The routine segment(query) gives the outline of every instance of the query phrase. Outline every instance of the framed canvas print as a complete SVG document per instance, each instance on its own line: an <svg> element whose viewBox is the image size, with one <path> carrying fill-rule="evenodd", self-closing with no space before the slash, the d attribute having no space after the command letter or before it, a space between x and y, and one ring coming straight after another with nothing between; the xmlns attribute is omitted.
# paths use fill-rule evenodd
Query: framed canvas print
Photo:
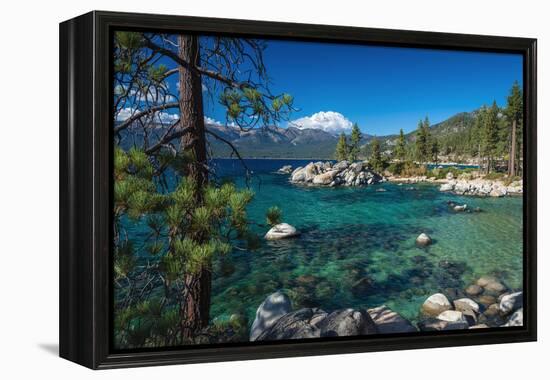
<svg viewBox="0 0 550 380"><path fill-rule="evenodd" d="M536 340L536 40L532 39L122 13L92 12L60 24L60 356L92 368L105 368L528 341Z"/></svg>

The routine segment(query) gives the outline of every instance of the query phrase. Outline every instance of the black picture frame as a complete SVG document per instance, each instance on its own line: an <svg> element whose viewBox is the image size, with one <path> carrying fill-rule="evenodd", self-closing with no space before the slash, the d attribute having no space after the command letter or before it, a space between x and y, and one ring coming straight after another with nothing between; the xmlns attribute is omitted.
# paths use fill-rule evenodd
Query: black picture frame
<svg viewBox="0 0 550 380"><path fill-rule="evenodd" d="M536 70L536 39L394 30L194 17L93 11L60 24L60 292L60 356L90 368L96 369L221 361L439 347L536 341L537 336L536 239L537 204L536 157L537 89ZM520 327L386 335L293 341L250 343L227 346L194 346L186 348L117 353L110 347L111 315L110 305L112 156L111 62L112 34L114 29L149 30L175 32L214 33L271 38L358 44L364 43L388 46L421 47L439 49L505 52L521 53L523 57L524 109L524 250L524 325Z"/></svg>

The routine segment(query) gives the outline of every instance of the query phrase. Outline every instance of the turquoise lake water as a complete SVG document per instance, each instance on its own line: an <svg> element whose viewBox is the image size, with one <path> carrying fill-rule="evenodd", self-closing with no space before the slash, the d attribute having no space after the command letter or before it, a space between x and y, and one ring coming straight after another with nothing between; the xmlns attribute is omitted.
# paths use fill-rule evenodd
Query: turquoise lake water
<svg viewBox="0 0 550 380"><path fill-rule="evenodd" d="M326 310L351 307L373 307L385 304L405 317L415 321L422 303L430 294L462 289L481 275L495 275L511 288L522 288L522 197L490 198L465 197L439 192L438 187L430 184L402 185L387 183L367 187L349 188L321 188L297 186L288 182L289 175L273 174L282 165L303 166L309 161L287 160L246 160L255 175L250 185L256 195L248 210L250 220L264 224L266 210L274 204L283 210L283 221L296 227L302 234L297 238L268 242L262 239L261 247L254 251L236 251L215 262L213 277L212 317L224 319L235 313L246 315L251 323L258 305L272 292L283 289L290 295L294 308L318 306ZM237 160L216 160L213 166L220 177L232 177L239 186L245 186L242 168ZM454 213L447 204L447 200L482 208L480 213ZM433 238L433 244L427 248L416 247L415 240L422 231ZM268 231L267 227L252 226L252 230L262 236ZM386 192L375 191L382 187Z"/></svg>
<svg viewBox="0 0 550 380"><path fill-rule="evenodd" d="M286 163L296 168L310 161L248 160L248 164L257 177L250 186L257 194L249 209L249 219L263 223L266 210L274 204L283 210L283 221L296 227L302 234L299 238L262 243L260 250L232 254L216 265L213 288L212 316L221 316L239 312L253 318L256 309L266 296L279 289L285 289L294 301L294 307L318 306L328 310L347 307L372 307L385 304L409 319L416 319L421 303L431 294L451 288L462 289L481 275L494 274L512 288L522 288L522 197L490 198L465 197L440 192L437 186L429 184L400 185L388 183L358 188L318 188L293 185L288 182L289 175L272 174ZM233 160L217 160L218 171L223 175L232 174L242 186L240 163ZM449 200L483 210L479 213L455 213L447 204ZM428 248L418 248L414 240L422 232L428 233L435 242ZM353 291L353 284L365 277L368 287ZM254 228L262 236L268 228ZM379 193L379 187L388 191Z"/></svg>

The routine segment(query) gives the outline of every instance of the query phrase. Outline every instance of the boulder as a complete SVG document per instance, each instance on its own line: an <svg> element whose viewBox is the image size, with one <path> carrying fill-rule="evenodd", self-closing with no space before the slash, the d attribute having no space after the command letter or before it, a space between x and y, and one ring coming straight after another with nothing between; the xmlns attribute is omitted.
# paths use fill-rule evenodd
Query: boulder
<svg viewBox="0 0 550 380"><path fill-rule="evenodd" d="M437 317L438 320L449 322L466 322L466 320L462 312L461 311L451 310L446 310L439 314Z"/></svg>
<svg viewBox="0 0 550 380"><path fill-rule="evenodd" d="M495 277L489 276L483 276L479 278L476 283L478 286L485 287L489 282L493 282L497 281Z"/></svg>
<svg viewBox="0 0 550 380"><path fill-rule="evenodd" d="M466 211L467 207L467 204L463 204L465 205L455 205L453 208L453 209L455 212L459 212Z"/></svg>
<svg viewBox="0 0 550 380"><path fill-rule="evenodd" d="M320 337L321 330L316 325L326 318L327 313L322 310L314 308L304 308L299 310L285 314L276 320L276 322L262 332L255 340L258 341L263 341L287 339L293 339L316 338Z"/></svg>
<svg viewBox="0 0 550 380"><path fill-rule="evenodd" d="M452 191L453 191L454 187L454 184L452 183L446 183L441 185L439 190L443 192Z"/></svg>
<svg viewBox="0 0 550 380"><path fill-rule="evenodd" d="M291 174L290 177L290 181L293 182L301 182L305 180L305 168L301 167L297 167Z"/></svg>
<svg viewBox="0 0 550 380"><path fill-rule="evenodd" d="M495 304L491 304L488 306L487 307L483 313L486 316L490 318L497 316L500 312L500 309L498 304L494 303Z"/></svg>
<svg viewBox="0 0 550 380"><path fill-rule="evenodd" d="M468 182L460 181L462 182L457 182L454 187L454 192L458 194L463 194L467 193L471 190L471 186Z"/></svg>
<svg viewBox="0 0 550 380"><path fill-rule="evenodd" d="M373 334L377 333L376 325L368 313L363 309L357 310L349 308L348 309L338 310L331 313L317 324L321 331L321 337L346 336L352 336Z"/></svg>
<svg viewBox="0 0 550 380"><path fill-rule="evenodd" d="M265 331L275 324L279 318L291 311L291 302L288 296L282 292L278 291L268 296L257 309L256 316L251 328L249 337L250 341L254 341Z"/></svg>
<svg viewBox="0 0 550 380"><path fill-rule="evenodd" d="M441 293L436 293L427 298L422 305L421 310L422 314L429 316L438 316L443 312L452 309L452 307L449 301L446 296Z"/></svg>
<svg viewBox="0 0 550 380"><path fill-rule="evenodd" d="M512 314L512 315L508 320L503 326L504 327L523 326L523 308L520 308Z"/></svg>
<svg viewBox="0 0 550 380"><path fill-rule="evenodd" d="M517 292L511 294L505 295L501 298L500 302L499 307L500 312L505 315L523 307L523 292Z"/></svg>
<svg viewBox="0 0 550 380"><path fill-rule="evenodd" d="M454 176L452 172L448 172L446 175L446 179L449 180L453 180L454 178Z"/></svg>
<svg viewBox="0 0 550 380"><path fill-rule="evenodd" d="M476 313L479 313L480 308L478 304L474 301L468 298L461 298L454 301L453 302L455 309L455 310L463 312L469 310L470 310Z"/></svg>
<svg viewBox="0 0 550 380"><path fill-rule="evenodd" d="M494 186L492 190L489 194L489 196L494 197L503 197L507 195L507 191L505 187L496 187Z"/></svg>
<svg viewBox="0 0 550 380"><path fill-rule="evenodd" d="M357 296L365 295L369 290L373 287L374 283L372 279L368 277L363 277L352 284L351 289L352 293Z"/></svg>
<svg viewBox="0 0 550 380"><path fill-rule="evenodd" d="M477 299L480 304L487 306L496 303L497 299L493 296L484 294L484 295L479 296Z"/></svg>
<svg viewBox="0 0 550 380"><path fill-rule="evenodd" d="M332 182L333 182L334 177L339 173L338 170L331 170L324 173L316 175L313 179L313 184L328 185Z"/></svg>
<svg viewBox="0 0 550 380"><path fill-rule="evenodd" d="M420 246L427 246L431 244L432 242L432 241L431 237L424 233L421 233L416 239L416 244Z"/></svg>
<svg viewBox="0 0 550 380"><path fill-rule="evenodd" d="M505 286L500 282L496 280L494 281L490 281L484 286L483 286L485 291L494 294L499 294L505 291L506 290L506 286Z"/></svg>
<svg viewBox="0 0 550 380"><path fill-rule="evenodd" d="M421 331L440 331L455 330L468 329L470 325L465 321L451 322L432 318L427 320L422 321L417 325Z"/></svg>
<svg viewBox="0 0 550 380"><path fill-rule="evenodd" d="M333 166L333 169L340 171L347 169L349 165L349 162L345 160L339 162Z"/></svg>
<svg viewBox="0 0 550 380"><path fill-rule="evenodd" d="M410 322L397 313L393 311L383 304L382 306L375 308L367 310L368 313L372 319L376 326L378 333L384 334L395 333L399 333L416 332L417 328L413 326Z"/></svg>
<svg viewBox="0 0 550 380"><path fill-rule="evenodd" d="M304 181L307 182L311 182L314 178L319 172L318 168L315 164L311 163L309 163L304 169L305 173L304 177L305 175Z"/></svg>
<svg viewBox="0 0 550 380"><path fill-rule="evenodd" d="M476 296L482 293L483 292L483 288L481 286L474 284L472 284L465 289L466 294L470 296Z"/></svg>
<svg viewBox="0 0 550 380"><path fill-rule="evenodd" d="M278 172L276 173L283 174L289 174L293 172L292 167L291 165L285 165L276 171Z"/></svg>
<svg viewBox="0 0 550 380"><path fill-rule="evenodd" d="M293 237L300 235L299 231L297 231L295 227L286 223L281 223L274 226L266 233L265 238L267 240L275 240Z"/></svg>

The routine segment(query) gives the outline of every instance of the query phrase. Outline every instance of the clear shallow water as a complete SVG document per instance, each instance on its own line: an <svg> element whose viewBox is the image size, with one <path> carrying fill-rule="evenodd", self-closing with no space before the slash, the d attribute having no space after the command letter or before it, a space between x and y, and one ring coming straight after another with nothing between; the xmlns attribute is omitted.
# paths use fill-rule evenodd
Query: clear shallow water
<svg viewBox="0 0 550 380"><path fill-rule="evenodd" d="M291 297L294 308L318 306L326 310L351 307L373 307L385 304L412 321L416 319L420 306L427 296L451 288L462 289L481 275L495 275L511 288L522 288L522 197L490 198L463 197L438 191L438 186L424 184L399 186L389 183L357 188L321 188L292 185L288 181L288 175L273 174L282 165L302 166L310 162L299 160L247 160L247 166L256 173L249 185L256 195L249 208L249 220L264 224L266 210L274 204L283 210L283 221L293 225L303 233L298 238L268 242L263 239L260 249L249 252L237 251L215 261L213 278L212 318L226 319L233 313L245 314L251 323L257 308L266 296L279 289L285 290ZM231 176L239 186L245 186L242 167L238 160L214 160L213 166L220 178ZM447 205L449 200L483 210L479 213L454 213ZM422 232L428 233L435 242L428 248L418 248L414 240ZM138 226L127 226L132 236L145 236L146 232ZM267 232L268 227L252 226L252 230L262 236ZM381 187L387 191L377 192Z"/></svg>
<svg viewBox="0 0 550 380"><path fill-rule="evenodd" d="M293 185L288 182L288 175L272 174L283 165L302 166L310 161L282 160L247 160L248 165L259 178L252 180L251 188L257 193L249 209L249 218L264 224L265 211L275 204L283 210L283 221L294 226L303 233L299 238L262 243L261 249L251 252L238 252L226 257L215 266L213 290L212 315L220 317L240 312L252 319L257 307L267 295L279 289L285 289L294 301L294 307L318 306L328 310L346 307L371 307L386 304L407 318L415 319L421 304L428 295L450 288L462 289L481 275L495 274L511 288L522 288L522 197L490 198L463 197L440 192L437 186L426 184L410 185L384 184L363 188L318 188ZM235 160L216 160L220 176L233 175L239 185L245 185L238 177L241 165ZM447 205L448 200L482 209L481 213L454 213ZM428 248L417 248L415 239L422 232L428 233L435 242ZM365 277L366 287L352 286ZM263 236L268 229L255 227L255 231ZM387 192L376 192L383 187Z"/></svg>

